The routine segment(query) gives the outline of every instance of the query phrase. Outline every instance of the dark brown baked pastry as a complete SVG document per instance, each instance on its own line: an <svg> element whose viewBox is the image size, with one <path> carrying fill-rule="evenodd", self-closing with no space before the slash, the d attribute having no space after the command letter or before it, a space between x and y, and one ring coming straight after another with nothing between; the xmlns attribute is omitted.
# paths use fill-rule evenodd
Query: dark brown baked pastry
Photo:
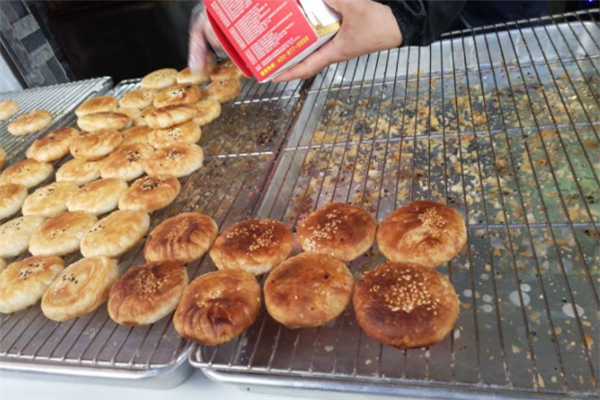
<svg viewBox="0 0 600 400"><path fill-rule="evenodd" d="M179 182L175 177L167 175L151 175L140 178L131 184L130 188L126 189L119 200L119 209L123 210L142 211L150 213L163 208L172 203L180 192L181 186Z"/></svg>

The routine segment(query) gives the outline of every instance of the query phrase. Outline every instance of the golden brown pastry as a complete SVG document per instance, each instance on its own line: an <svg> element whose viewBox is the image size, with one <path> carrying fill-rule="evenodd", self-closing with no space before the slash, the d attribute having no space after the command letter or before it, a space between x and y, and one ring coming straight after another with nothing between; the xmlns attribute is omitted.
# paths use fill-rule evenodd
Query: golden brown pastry
<svg viewBox="0 0 600 400"><path fill-rule="evenodd" d="M16 163L5 169L0 176L0 185L4 185L10 183L14 183L22 185L28 188L35 187L47 179L52 174L53 170L52 165L47 163L42 163L31 159L27 159Z"/></svg>
<svg viewBox="0 0 600 400"><path fill-rule="evenodd" d="M122 130L130 127L130 118L125 114L117 112L99 112L101 113L88 114L78 118L77 124L82 130L90 132L104 130Z"/></svg>
<svg viewBox="0 0 600 400"><path fill-rule="evenodd" d="M27 158L31 158L40 162L52 162L61 159L69 154L70 145L72 140L79 137L80 132L74 128L68 127L53 130L43 137L34 141L32 145L28 149L26 154Z"/></svg>
<svg viewBox="0 0 600 400"><path fill-rule="evenodd" d="M68 199L80 189L76 184L69 182L55 182L47 185L36 190L25 199L22 208L23 215L35 215L45 217L54 217L67 209L66 204Z"/></svg>
<svg viewBox="0 0 600 400"><path fill-rule="evenodd" d="M100 171L102 178L119 178L128 181L138 178L144 173L145 161L154 153L154 149L150 145L141 143L134 143L126 146L121 146L112 153L103 164Z"/></svg>
<svg viewBox="0 0 600 400"><path fill-rule="evenodd" d="M213 81L221 81L231 79L236 79L236 80L245 78L243 73L235 64L232 60L228 59L217 64L213 69L210 74L210 79Z"/></svg>
<svg viewBox="0 0 600 400"><path fill-rule="evenodd" d="M55 321L63 321L84 315L96 310L107 300L110 288L118 278L119 272L117 261L106 257L83 258L68 266L53 282L43 295L41 305L42 312L48 318Z"/></svg>
<svg viewBox="0 0 600 400"><path fill-rule="evenodd" d="M4 219L11 216L19 211L27 196L27 189L24 185L8 183L10 184L0 185L0 219Z"/></svg>
<svg viewBox="0 0 600 400"><path fill-rule="evenodd" d="M161 90L154 99L153 103L154 107L159 108L169 106L178 105L193 104L199 101L201 97L201 91L197 86L193 85L189 86L177 84Z"/></svg>
<svg viewBox="0 0 600 400"><path fill-rule="evenodd" d="M374 244L377 227L375 219L368 213L359 207L340 203L331 203L310 214L297 228L298 240L304 251L326 254L343 261L351 261L363 254Z"/></svg>
<svg viewBox="0 0 600 400"><path fill-rule="evenodd" d="M75 111L76 117L81 117L90 114L102 112L110 112L114 111L117 107L117 101L116 97L112 96L101 96L93 98L84 101Z"/></svg>
<svg viewBox="0 0 600 400"><path fill-rule="evenodd" d="M459 315L459 303L453 287L449 280L435 270L417 265L388 262L365 274L357 285L353 298L353 304L358 323L368 336L382 343L402 349L424 347L439 343L453 328Z"/></svg>
<svg viewBox="0 0 600 400"><path fill-rule="evenodd" d="M0 148L0 168L1 170L4 166L6 162L6 155L5 151L1 146Z"/></svg>
<svg viewBox="0 0 600 400"><path fill-rule="evenodd" d="M152 106L150 106L141 111L140 116L134 120L134 121L135 126L147 126L148 124L147 119L148 115L154 111L156 109Z"/></svg>
<svg viewBox="0 0 600 400"><path fill-rule="evenodd" d="M196 117L194 117L193 122L199 126L203 126L211 122L220 116L221 112L221 106L219 102L215 100L201 100L195 104L197 111Z"/></svg>
<svg viewBox="0 0 600 400"><path fill-rule="evenodd" d="M0 121L5 121L7 120L19 111L20 108L18 103L16 101L12 100L6 100L0 102Z"/></svg>
<svg viewBox="0 0 600 400"><path fill-rule="evenodd" d="M163 89L175 84L177 75L178 74L177 70L170 68L166 68L157 70L145 76L141 81L141 87L144 89Z"/></svg>
<svg viewBox="0 0 600 400"><path fill-rule="evenodd" d="M201 134L201 130L199 126L192 121L190 121L183 124L174 126L170 128L153 130L148 137L149 144L155 148L163 148L175 143L196 143L200 140Z"/></svg>
<svg viewBox="0 0 600 400"><path fill-rule="evenodd" d="M182 124L191 120L197 115L197 110L195 106L191 105L178 105L176 106L169 106L161 108L156 108L145 116L145 120L150 128L155 129L163 129Z"/></svg>
<svg viewBox="0 0 600 400"><path fill-rule="evenodd" d="M82 212L64 212L46 221L33 235L30 240L29 249L30 253L34 255L46 255L63 256L78 251L80 246L80 242L84 235L97 221L96 216Z"/></svg>
<svg viewBox="0 0 600 400"><path fill-rule="evenodd" d="M129 108L143 109L151 106L157 91L152 89L138 89L125 93L119 102L119 106Z"/></svg>
<svg viewBox="0 0 600 400"><path fill-rule="evenodd" d="M21 115L9 123L7 129L12 135L21 136L29 134L43 130L51 124L53 116L50 112L43 110L37 110Z"/></svg>
<svg viewBox="0 0 600 400"><path fill-rule="evenodd" d="M392 261L418 264L427 267L434 268L448 261L457 255L464 246L467 240L467 232L464 220L457 211L445 205L429 201L415 201L404 206L388 215L381 223L377 234L377 241L379 248L385 257Z"/></svg>
<svg viewBox="0 0 600 400"><path fill-rule="evenodd" d="M121 179L113 178L107 178L90 182L86 184L81 188L68 200L66 204L69 211L81 211L89 213L96 216L104 214L117 208L119 200L122 194L128 187L127 183Z"/></svg>
<svg viewBox="0 0 600 400"><path fill-rule="evenodd" d="M119 209L123 210L142 211L149 213L163 208L172 203L180 192L181 186L177 178L167 175L150 175L137 180L124 192L119 201Z"/></svg>
<svg viewBox="0 0 600 400"><path fill-rule="evenodd" d="M194 280L185 290L174 316L174 326L179 335L187 339L191 339L204 345L216 345L227 342L237 337L253 324L259 313L261 302L261 290L254 276L246 272L237 270L227 270L207 273Z"/></svg>
<svg viewBox="0 0 600 400"><path fill-rule="evenodd" d="M341 262L327 255L312 253L302 253L283 262L269 274L264 286L265 303L268 313L277 321L289 327L299 327L304 328L320 326L325 324L334 319L342 313L350 301L354 282L352 275L346 266Z"/></svg>
<svg viewBox="0 0 600 400"><path fill-rule="evenodd" d="M8 258L16 256L26 251L29 245L31 237L42 225L46 219L38 216L22 216L9 221L0 226L0 258Z"/></svg>
<svg viewBox="0 0 600 400"><path fill-rule="evenodd" d="M0 275L0 312L6 314L19 311L37 303L45 291L55 278L64 269L64 263L60 258L56 257L35 256L11 263Z"/></svg>
<svg viewBox="0 0 600 400"><path fill-rule="evenodd" d="M144 255L147 261L166 261L170 260L185 264L201 258L210 248L214 241L218 232L218 228L215 222L209 217L203 214L197 213L182 213L159 224L149 235L144 248Z"/></svg>
<svg viewBox="0 0 600 400"><path fill-rule="evenodd" d="M260 220L247 220L236 224L227 229L215 242L209 254L219 270L232 269L238 269L247 271L255 275L259 275L270 271L290 256L293 246L293 233L284 223L266 219Z"/></svg>
<svg viewBox="0 0 600 400"><path fill-rule="evenodd" d="M152 324L163 318L176 309L185 287L188 283L187 270L177 263L172 261L152 262L130 268L111 288L108 303L108 311L111 318L119 324L136 326Z"/></svg>
<svg viewBox="0 0 600 400"><path fill-rule="evenodd" d="M227 102L233 100L240 94L241 90L241 82L237 79L228 79L226 80L214 81L204 88L202 92L202 98L210 100L215 100L221 103Z"/></svg>
<svg viewBox="0 0 600 400"><path fill-rule="evenodd" d="M85 161L76 159L72 159L61 166L56 173L56 182L71 182L79 185L83 185L100 177L100 168L102 164L102 161Z"/></svg>
<svg viewBox="0 0 600 400"><path fill-rule="evenodd" d="M0 273L2 273L6 267L6 262L2 259L0 259Z"/></svg>
<svg viewBox="0 0 600 400"><path fill-rule="evenodd" d="M86 233L81 242L81 252L84 257L95 257L104 256L114 258L118 258L137 244L144 236L149 228L150 222L150 218L148 214L142 211L134 211L118 210L99 221Z"/></svg>
<svg viewBox="0 0 600 400"><path fill-rule="evenodd" d="M179 72L176 79L178 84L187 85L198 85L210 81L210 76L209 76L211 69L210 67L205 69L204 71L198 72L192 72L189 67L184 69Z"/></svg>
<svg viewBox="0 0 600 400"><path fill-rule="evenodd" d="M121 144L121 147L136 143L148 144L148 136L152 130L147 126L136 126L121 132L123 136L123 140Z"/></svg>
<svg viewBox="0 0 600 400"><path fill-rule="evenodd" d="M204 158L203 152L201 148L195 144L177 143L157 150L146 162L145 170L148 175L171 175L178 178L189 175L202 167Z"/></svg>
<svg viewBox="0 0 600 400"><path fill-rule="evenodd" d="M105 157L114 151L121 143L123 139L122 135L118 131L111 129L105 129L91 132L82 132L80 136L72 141L70 147L70 153L76 158L85 161L94 161Z"/></svg>
<svg viewBox="0 0 600 400"><path fill-rule="evenodd" d="M121 107L114 111L120 114L124 114L128 116L130 120L130 123L134 121L141 116L141 110L134 108Z"/></svg>

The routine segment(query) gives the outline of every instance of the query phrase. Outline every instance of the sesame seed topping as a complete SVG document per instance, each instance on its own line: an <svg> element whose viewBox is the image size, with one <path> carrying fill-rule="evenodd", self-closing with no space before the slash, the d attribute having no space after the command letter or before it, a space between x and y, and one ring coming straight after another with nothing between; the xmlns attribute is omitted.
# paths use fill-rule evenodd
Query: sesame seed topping
<svg viewBox="0 0 600 400"><path fill-rule="evenodd" d="M435 228L441 228L445 226L445 222L443 218L439 214L435 208L428 208L425 212L421 213L418 217L421 221L424 227L432 229Z"/></svg>

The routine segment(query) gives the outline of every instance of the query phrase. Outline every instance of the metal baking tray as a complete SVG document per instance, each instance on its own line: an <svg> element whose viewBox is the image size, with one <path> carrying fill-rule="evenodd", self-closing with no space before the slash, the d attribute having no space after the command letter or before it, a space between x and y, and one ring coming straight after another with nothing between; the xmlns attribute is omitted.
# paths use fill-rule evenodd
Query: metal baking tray
<svg viewBox="0 0 600 400"><path fill-rule="evenodd" d="M14 372L28 372L68 378L74 376L103 380L110 384L139 385L166 388L177 386L193 371L187 360L192 346L175 333L170 316L150 326L136 327L120 326L109 319L105 304L95 312L70 321L58 323L46 319L37 305L8 316L0 314L0 371L4 374ZM260 85L256 82L248 80L243 85L242 92L236 101L224 105L220 118L203 127L200 144L205 150L205 164L202 169L183 179L181 193L173 204L151 216L151 229L167 218L188 211L202 212L212 217L222 229L246 217L256 205L256 200L283 143L288 122L292 121L301 97L302 83ZM121 272L143 262L143 241L119 260ZM139 80L121 82L111 93L118 96L139 86ZM200 262L187 265L190 280L198 273ZM79 258L78 254L64 259L67 265Z"/></svg>
<svg viewBox="0 0 600 400"><path fill-rule="evenodd" d="M313 329L291 330L275 322L263 309L254 325L237 340L217 347L196 346L189 360L214 380L249 385L261 385L438 398L598 398L600 365L600 178L600 18L597 10L452 33L429 47L385 51L329 67L312 82L300 113L270 176L254 216L279 219L295 229L296 223L317 208L331 201L361 205L380 221L392 210L416 198L440 201L460 210L468 222L469 242L463 251L452 261L438 269L452 280L462 306L455 330L438 345L423 349L401 350L379 344L361 331L350 307L330 325ZM385 260L376 247L349 265L356 279Z"/></svg>

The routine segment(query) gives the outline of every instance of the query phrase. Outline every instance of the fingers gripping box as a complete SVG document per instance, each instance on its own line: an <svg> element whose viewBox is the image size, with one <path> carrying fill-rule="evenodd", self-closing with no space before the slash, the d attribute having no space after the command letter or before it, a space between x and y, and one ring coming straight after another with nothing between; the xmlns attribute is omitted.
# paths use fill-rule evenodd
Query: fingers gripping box
<svg viewBox="0 0 600 400"><path fill-rule="evenodd" d="M266 82L301 61L320 47L334 36L340 28L341 17L321 0L205 0L208 18L224 49L235 63L248 78L253 76L260 82Z"/></svg>

